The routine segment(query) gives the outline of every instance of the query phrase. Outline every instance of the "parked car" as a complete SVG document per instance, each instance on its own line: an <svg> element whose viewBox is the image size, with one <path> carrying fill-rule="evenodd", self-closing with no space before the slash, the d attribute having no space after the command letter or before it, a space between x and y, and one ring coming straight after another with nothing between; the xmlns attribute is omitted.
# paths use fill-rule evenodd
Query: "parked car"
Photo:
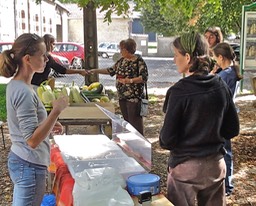
<svg viewBox="0 0 256 206"><path fill-rule="evenodd" d="M98 46L98 50L100 49L107 48L105 47L109 46L110 43L108 42L101 42Z"/></svg>
<svg viewBox="0 0 256 206"><path fill-rule="evenodd" d="M69 68L70 66L69 60L66 58L55 54L51 54L54 60L58 63L64 66L65 68ZM4 50L8 49L11 49L12 47L13 42L0 42L0 52L1 54ZM57 74L54 70L53 72L53 76L57 77L61 75L59 74Z"/></svg>
<svg viewBox="0 0 256 206"><path fill-rule="evenodd" d="M70 64L67 58L54 54L51 53L51 55L56 62L62 65L66 68L68 69L70 66ZM56 72L52 69L52 74L49 74L55 76L53 77L58 77L65 76L64 74L60 74Z"/></svg>
<svg viewBox="0 0 256 206"><path fill-rule="evenodd" d="M105 43L105 46L102 42L101 47L98 48L98 55L103 57L104 58L108 58L112 56L116 53L120 53L120 50L119 43Z"/></svg>
<svg viewBox="0 0 256 206"><path fill-rule="evenodd" d="M99 44L98 49L98 55L104 57L102 58L107 58L112 57L115 55L113 54L120 53L120 48L119 43L113 43L103 42ZM143 52L136 50L135 54L142 55L142 53Z"/></svg>
<svg viewBox="0 0 256 206"><path fill-rule="evenodd" d="M55 45L55 47L52 52L54 54L67 58L72 66L75 68L82 68L82 61L78 61L80 58L80 60L84 60L84 48L83 44L76 43L72 42L56 42Z"/></svg>
<svg viewBox="0 0 256 206"><path fill-rule="evenodd" d="M236 61L238 61L239 63L240 59L240 44L238 43L229 43L229 44L233 49L236 56Z"/></svg>

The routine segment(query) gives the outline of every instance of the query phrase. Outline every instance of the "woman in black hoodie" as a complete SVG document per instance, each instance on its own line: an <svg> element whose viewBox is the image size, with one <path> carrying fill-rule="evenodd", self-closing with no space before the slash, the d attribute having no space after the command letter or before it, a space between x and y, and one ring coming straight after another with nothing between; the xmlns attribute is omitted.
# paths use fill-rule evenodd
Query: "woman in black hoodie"
<svg viewBox="0 0 256 206"><path fill-rule="evenodd" d="M160 134L160 144L162 148L170 150L170 156L168 164L167 197L175 206L194 205L197 198L198 205L205 206L225 205L225 188L224 181L226 170L225 162L223 156L225 154L224 143L224 138L230 139L239 134L239 121L235 106L232 100L232 96L229 89L219 76L215 75L208 75L210 62L208 54L208 44L203 36L194 32L184 34L173 41L174 51L174 60L179 73L183 73L187 76L172 86L167 92L163 110L166 114Z"/></svg>

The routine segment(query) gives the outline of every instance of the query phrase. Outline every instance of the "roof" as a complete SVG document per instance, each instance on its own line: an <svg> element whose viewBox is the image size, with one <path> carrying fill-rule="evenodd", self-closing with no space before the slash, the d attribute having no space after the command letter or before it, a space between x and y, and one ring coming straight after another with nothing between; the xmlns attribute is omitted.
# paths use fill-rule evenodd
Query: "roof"
<svg viewBox="0 0 256 206"><path fill-rule="evenodd" d="M57 6L58 7L59 7L64 10L65 10L69 13L70 13L69 9L63 4L61 3L57 0L54 1L54 2Z"/></svg>

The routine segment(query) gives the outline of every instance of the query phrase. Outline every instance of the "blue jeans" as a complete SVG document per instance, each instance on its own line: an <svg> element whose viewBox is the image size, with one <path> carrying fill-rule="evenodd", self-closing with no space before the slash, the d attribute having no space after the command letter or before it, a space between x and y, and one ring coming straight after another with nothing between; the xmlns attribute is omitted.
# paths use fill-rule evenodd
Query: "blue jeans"
<svg viewBox="0 0 256 206"><path fill-rule="evenodd" d="M8 167L10 176L12 181L14 185L13 196L13 201L12 206L40 206L44 195L46 190L47 167L30 163L20 158L11 151L8 157Z"/></svg>
<svg viewBox="0 0 256 206"><path fill-rule="evenodd" d="M224 158L226 165L226 176L225 181L226 193L230 193L232 192L234 187L232 183L233 169L232 151L231 146L231 140L226 140L225 138L225 143L224 148L225 148L227 152L224 156Z"/></svg>

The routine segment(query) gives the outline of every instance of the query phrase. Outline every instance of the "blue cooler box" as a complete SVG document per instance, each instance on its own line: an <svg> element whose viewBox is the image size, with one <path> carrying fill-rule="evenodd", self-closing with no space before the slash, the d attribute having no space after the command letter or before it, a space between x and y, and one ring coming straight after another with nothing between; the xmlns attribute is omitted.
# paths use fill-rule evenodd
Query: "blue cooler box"
<svg viewBox="0 0 256 206"><path fill-rule="evenodd" d="M136 196L140 194L140 192L145 191L150 191L152 195L155 195L159 193L160 191L160 178L158 175L152 174L138 174L130 176L129 176L126 181L127 185L127 189L130 194L132 195L136 195Z"/></svg>

